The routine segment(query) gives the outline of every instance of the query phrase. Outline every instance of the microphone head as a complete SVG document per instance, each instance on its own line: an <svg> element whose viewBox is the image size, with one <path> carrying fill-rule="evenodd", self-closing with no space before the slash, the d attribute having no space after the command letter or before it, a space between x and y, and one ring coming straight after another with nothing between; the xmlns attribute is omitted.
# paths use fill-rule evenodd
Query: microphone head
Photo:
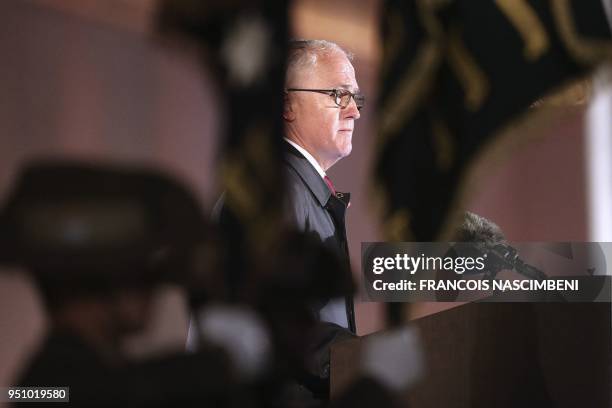
<svg viewBox="0 0 612 408"><path fill-rule="evenodd" d="M505 235L499 226L490 220L472 212L466 211L462 223L456 231L456 241L461 242L482 243L488 246L493 246L507 243Z"/></svg>
<svg viewBox="0 0 612 408"><path fill-rule="evenodd" d="M447 251L447 256L456 257L483 257L487 259L487 274L494 275L498 272L504 269L513 269L517 256L516 250L508 245L504 234L500 227L490 220L472 212L466 211L462 222L455 232L455 244ZM483 273L479 270L478 274Z"/></svg>
<svg viewBox="0 0 612 408"><path fill-rule="evenodd" d="M508 245L504 234L500 227L490 220L472 212L465 211L462 223L457 228L454 235L455 242L444 255L452 258L465 257L473 258L482 257L486 258L487 269L483 271L466 271L465 275L485 275L493 276L503 269L512 269L513 265L508 264L513 248ZM459 291L449 290L447 291L439 291L436 295L437 301L456 301L459 295ZM436 274L438 279L454 280L459 278L454 271L439 270ZM497 247L497 251L491 250Z"/></svg>

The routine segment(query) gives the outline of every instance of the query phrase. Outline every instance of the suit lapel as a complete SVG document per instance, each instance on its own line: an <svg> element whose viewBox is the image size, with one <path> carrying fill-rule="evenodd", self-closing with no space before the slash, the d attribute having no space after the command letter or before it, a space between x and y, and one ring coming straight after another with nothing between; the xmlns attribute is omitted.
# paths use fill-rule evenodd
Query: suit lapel
<svg viewBox="0 0 612 408"><path fill-rule="evenodd" d="M316 170L304 156L292 146L288 143L284 142L286 150L284 159L289 166L293 168L316 198L322 207L325 207L329 200L332 194L327 185Z"/></svg>

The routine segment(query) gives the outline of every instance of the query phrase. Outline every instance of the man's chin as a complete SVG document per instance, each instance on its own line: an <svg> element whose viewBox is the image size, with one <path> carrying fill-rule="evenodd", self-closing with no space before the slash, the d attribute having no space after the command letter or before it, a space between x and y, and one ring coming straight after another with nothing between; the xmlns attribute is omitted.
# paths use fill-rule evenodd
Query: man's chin
<svg viewBox="0 0 612 408"><path fill-rule="evenodd" d="M352 151L352 144L350 144L344 148L342 152L342 156L343 158L349 156Z"/></svg>

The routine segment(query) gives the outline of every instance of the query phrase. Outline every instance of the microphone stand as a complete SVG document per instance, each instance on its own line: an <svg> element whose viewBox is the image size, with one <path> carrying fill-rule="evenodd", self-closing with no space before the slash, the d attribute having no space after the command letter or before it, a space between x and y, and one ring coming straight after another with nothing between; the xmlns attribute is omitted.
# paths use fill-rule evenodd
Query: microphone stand
<svg viewBox="0 0 612 408"><path fill-rule="evenodd" d="M495 272L489 272L490 277L495 278L495 276L501 269L513 270L529 279L540 281L547 279L547 275L542 271L535 267L526 263L519 257L516 249L506 244L498 244L491 246L486 246L485 255L488 259L492 258L495 268ZM557 293L555 296L556 301L565 302L568 301Z"/></svg>

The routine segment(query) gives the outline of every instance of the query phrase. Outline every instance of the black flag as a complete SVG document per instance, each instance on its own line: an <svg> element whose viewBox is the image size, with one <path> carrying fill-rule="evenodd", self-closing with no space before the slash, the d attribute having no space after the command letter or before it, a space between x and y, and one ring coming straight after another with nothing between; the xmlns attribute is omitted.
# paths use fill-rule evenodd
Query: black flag
<svg viewBox="0 0 612 408"><path fill-rule="evenodd" d="M497 134L539 97L570 80L582 75L612 56L610 30L601 1L537 0L462 0L450 1L388 0L384 3L382 84L379 107L379 148L374 181L380 188L387 239L427 241L447 237L454 208L469 165Z"/></svg>
<svg viewBox="0 0 612 408"><path fill-rule="evenodd" d="M228 224L223 227L232 252L227 270L231 282L244 281L240 275L246 270L251 256L264 253L281 237L283 192L282 147L283 125L282 121L283 95L288 34L287 1L270 1L218 0L210 1L188 0L169 0L164 2L159 14L159 20L162 32L178 33L194 41L201 51L206 64L215 73L222 92L221 102L226 113L225 132L221 141L219 174L221 186L225 192L224 203L225 218Z"/></svg>

